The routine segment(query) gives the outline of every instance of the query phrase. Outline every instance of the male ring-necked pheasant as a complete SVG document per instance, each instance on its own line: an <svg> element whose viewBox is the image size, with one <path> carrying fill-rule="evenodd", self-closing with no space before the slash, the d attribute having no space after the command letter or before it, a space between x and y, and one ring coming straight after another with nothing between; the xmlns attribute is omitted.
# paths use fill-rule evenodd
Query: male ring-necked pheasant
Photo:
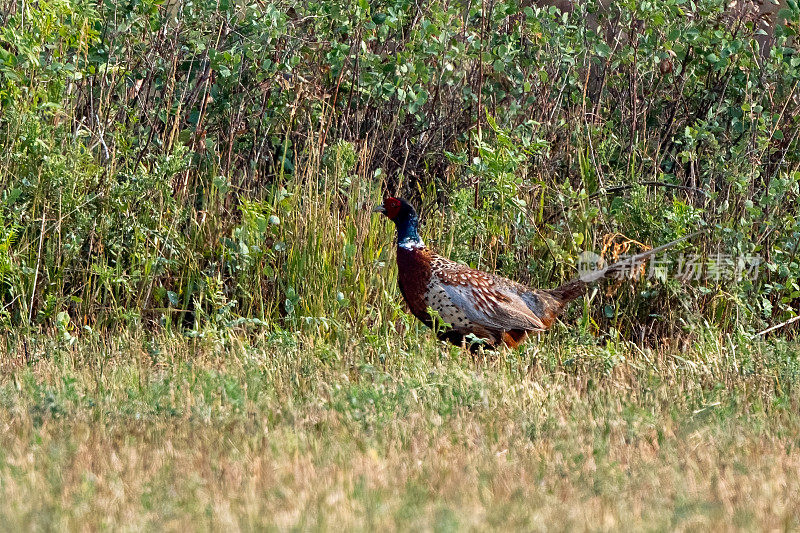
<svg viewBox="0 0 800 533"><path fill-rule="evenodd" d="M474 349L477 345L470 342L469 336L473 335L491 348L504 344L513 348L522 343L529 333L544 331L550 327L569 302L583 295L588 284L635 264L687 238L683 238L582 276L557 288L547 290L533 289L503 277L474 269L436 254L427 247L418 232L418 215L406 200L390 197L372 211L382 213L395 223L397 230L397 259L399 288L412 313L428 327L433 327L433 319L428 309L434 310L442 320L451 326L437 332L439 338L457 345L469 344Z"/></svg>

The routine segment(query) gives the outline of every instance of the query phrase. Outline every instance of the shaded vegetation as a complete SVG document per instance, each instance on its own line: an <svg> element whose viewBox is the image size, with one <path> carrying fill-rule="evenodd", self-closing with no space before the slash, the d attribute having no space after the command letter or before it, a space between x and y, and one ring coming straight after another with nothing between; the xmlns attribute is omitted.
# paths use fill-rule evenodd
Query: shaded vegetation
<svg viewBox="0 0 800 533"><path fill-rule="evenodd" d="M607 289L590 297L579 321L581 331L602 336L618 330L632 340L687 333L692 324L712 323L725 332L753 332L795 315L798 295L798 91L800 59L792 45L800 15L796 2L788 1L768 52L758 49L758 24L748 2L620 2L600 10L590 1L567 13L512 1L419 4L397 0L375 2L181 3L56 1L6 5L0 12L0 315L3 327L43 329L74 337L85 331L163 326L201 334L221 328L266 324L288 329L345 325L364 335L394 331L401 316L388 259L390 233L362 210L386 192L408 195L423 207L427 241L456 258L536 285L551 286L575 276L574 263L583 249L616 253L634 243L659 244L702 227L710 232L685 252L761 258L757 279L641 282L634 290Z"/></svg>

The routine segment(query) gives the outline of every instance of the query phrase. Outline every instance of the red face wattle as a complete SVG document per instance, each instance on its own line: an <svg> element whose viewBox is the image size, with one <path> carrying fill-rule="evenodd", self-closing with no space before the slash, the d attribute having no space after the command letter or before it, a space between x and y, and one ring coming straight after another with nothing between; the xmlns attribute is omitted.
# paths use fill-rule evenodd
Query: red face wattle
<svg viewBox="0 0 800 533"><path fill-rule="evenodd" d="M400 211L402 206L401 202L397 198L391 197L387 197L384 201L383 206L385 215L390 219L394 219L398 215Z"/></svg>

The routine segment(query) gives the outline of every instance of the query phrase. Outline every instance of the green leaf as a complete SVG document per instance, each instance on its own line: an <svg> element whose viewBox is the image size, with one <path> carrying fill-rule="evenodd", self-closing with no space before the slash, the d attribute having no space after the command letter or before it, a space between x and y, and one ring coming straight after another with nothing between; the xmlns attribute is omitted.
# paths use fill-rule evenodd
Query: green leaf
<svg viewBox="0 0 800 533"><path fill-rule="evenodd" d="M179 303L179 299L178 294L172 291L167 291L166 293L169 303L173 306L177 306Z"/></svg>
<svg viewBox="0 0 800 533"><path fill-rule="evenodd" d="M606 58L611 55L611 49L609 45L604 42L600 42L595 45L595 52L599 57Z"/></svg>

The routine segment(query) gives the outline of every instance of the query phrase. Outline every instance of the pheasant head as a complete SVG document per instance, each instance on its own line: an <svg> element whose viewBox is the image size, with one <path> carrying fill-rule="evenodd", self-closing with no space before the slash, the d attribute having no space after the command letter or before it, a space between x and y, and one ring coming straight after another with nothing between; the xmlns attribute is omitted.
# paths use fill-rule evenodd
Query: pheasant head
<svg viewBox="0 0 800 533"><path fill-rule="evenodd" d="M418 216L415 210L406 200L392 197L387 197L381 205L374 208L373 212L381 213L394 222L397 229L398 246L402 248L421 248L425 246L424 242L419 235L418 230L419 223Z"/></svg>

